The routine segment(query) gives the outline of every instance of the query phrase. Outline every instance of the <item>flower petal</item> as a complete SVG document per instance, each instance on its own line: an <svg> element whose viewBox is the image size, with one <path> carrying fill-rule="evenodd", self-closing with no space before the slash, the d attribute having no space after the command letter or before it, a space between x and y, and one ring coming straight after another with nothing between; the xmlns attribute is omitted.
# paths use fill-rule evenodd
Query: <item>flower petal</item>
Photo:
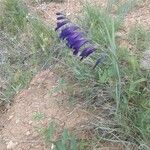
<svg viewBox="0 0 150 150"><path fill-rule="evenodd" d="M63 13L57 12L56 15L63 15Z"/></svg>
<svg viewBox="0 0 150 150"><path fill-rule="evenodd" d="M66 36L73 35L75 30L76 30L80 28L76 26L71 26L69 27L68 27L62 30L62 31L59 37L62 39L64 39L68 37Z"/></svg>
<svg viewBox="0 0 150 150"><path fill-rule="evenodd" d="M83 32L74 32L74 34L73 35L69 35L66 40L72 38L73 39L78 38L82 38L83 36Z"/></svg>
<svg viewBox="0 0 150 150"><path fill-rule="evenodd" d="M57 27L55 28L55 32L57 30L66 24L69 23L69 20L64 20L66 21L60 22L57 23Z"/></svg>
<svg viewBox="0 0 150 150"><path fill-rule="evenodd" d="M71 44L72 45L77 41L83 37L83 33L81 32L74 32L73 35L69 35L66 39L67 41L67 45L70 49L71 48Z"/></svg>
<svg viewBox="0 0 150 150"><path fill-rule="evenodd" d="M93 67L93 69L95 69L97 65L102 63L106 58L106 53L102 53L104 54L101 54L100 58L98 59Z"/></svg>
<svg viewBox="0 0 150 150"><path fill-rule="evenodd" d="M84 49L80 55L81 56L81 60L89 55L93 52L94 52L95 48L93 47L88 47Z"/></svg>
<svg viewBox="0 0 150 150"><path fill-rule="evenodd" d="M76 55L78 54L79 50L82 46L88 42L90 42L88 40L84 39L79 39L81 40L77 40L72 46L72 47L74 50L73 54Z"/></svg>
<svg viewBox="0 0 150 150"><path fill-rule="evenodd" d="M56 18L58 19L56 20L62 20L67 18L64 16L60 16Z"/></svg>
<svg viewBox="0 0 150 150"><path fill-rule="evenodd" d="M81 38L83 39L76 40L71 46L71 48L78 49L83 45L88 42L90 42L88 40Z"/></svg>

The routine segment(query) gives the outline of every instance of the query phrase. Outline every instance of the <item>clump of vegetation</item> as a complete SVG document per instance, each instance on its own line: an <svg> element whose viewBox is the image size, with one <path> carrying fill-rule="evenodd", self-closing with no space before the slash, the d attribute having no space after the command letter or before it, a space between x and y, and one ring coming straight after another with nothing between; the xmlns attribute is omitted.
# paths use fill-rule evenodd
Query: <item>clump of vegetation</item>
<svg viewBox="0 0 150 150"><path fill-rule="evenodd" d="M0 100L3 101L9 101L12 96L19 91L19 89L23 87L30 79L33 73L33 70L28 70L29 66L29 62L27 62L28 60L30 61L28 58L30 53L26 47L24 47L22 43L17 41L16 39L11 38L11 36L1 31L1 44L0 57L1 55L0 64L0 78L2 83L1 85L1 89Z"/></svg>
<svg viewBox="0 0 150 150"><path fill-rule="evenodd" d="M18 0L13 0L15 1L9 0L3 0L1 3L1 9L0 16L1 14L0 20L0 24L1 30L8 32L14 35L20 34L18 33L21 32L27 27L27 18L26 18L28 14L27 9L22 1Z"/></svg>
<svg viewBox="0 0 150 150"><path fill-rule="evenodd" d="M36 131L40 133L38 134L41 134L44 140L45 144L45 148L50 148L54 150L77 150L79 146L77 143L78 143L74 136L68 131L66 130L68 129L65 129L61 132L57 138L53 135L57 132L58 135L58 131L56 130L56 126L58 125L54 124L56 123L50 122L49 123L46 127L36 128Z"/></svg>
<svg viewBox="0 0 150 150"><path fill-rule="evenodd" d="M150 39L150 31L147 29L145 29L141 26L136 26L130 29L129 37L129 41L132 42L130 43L134 45L137 50L144 51L150 48L150 41L149 43Z"/></svg>
<svg viewBox="0 0 150 150"><path fill-rule="evenodd" d="M49 48L54 48L53 42L51 41L55 40L53 30L48 26L44 25L40 19L36 17L32 17L28 15L28 11L26 6L22 1L18 0L10 1L12 0L5 0L1 2L2 9L0 20L0 30L1 38L0 61L0 75L1 83L0 100L3 101L9 101L15 93L16 93L28 83L33 75L41 68L46 66L48 62L52 61L52 56L57 54L56 50L53 51L53 53L50 53Z"/></svg>
<svg viewBox="0 0 150 150"><path fill-rule="evenodd" d="M65 1L66 0L32 0L33 3L40 3L38 4L51 2L61 3Z"/></svg>
<svg viewBox="0 0 150 150"><path fill-rule="evenodd" d="M104 102L99 102L99 108L103 108L103 104L110 104L111 107L108 109L111 114L108 120L114 120L110 123L117 123L120 127L117 129L110 125L107 133L104 127L104 131L102 127L107 125L102 125L96 124L96 128L97 130L101 129L101 132L106 132L105 136L101 137L100 139L117 142L121 142L128 143L130 146L138 143L140 149L148 149L150 140L149 133L150 132L149 125L150 120L149 113L150 113L149 108L150 97L149 92L150 82L149 84L150 76L149 71L142 71L139 66L139 52L132 52L127 49L120 47L116 39L116 32L119 32L121 25L121 20L120 14L118 17L112 18L110 14L106 10L97 8L89 4L87 4L84 10L85 16L80 23L85 31L87 31L87 36L94 41L96 46L100 48L94 52L97 57L103 52L107 53L108 59L99 67L97 67L93 72L91 65L95 60L96 57L88 57L82 63L75 58L70 57L70 52L69 54L67 50L65 57L63 57L64 62L65 60L66 67L73 75L77 83L81 86L80 97L93 104L95 100L96 101L100 101L98 94L104 91L106 98L103 98ZM146 48L148 44L148 31L143 34L137 38L141 46L142 45ZM116 103L116 105L111 105L112 101ZM110 130L114 134L108 134ZM142 49L136 45L138 50ZM134 37L137 34L130 34ZM112 111L112 106L113 106L115 111ZM133 42L136 40L133 37ZM140 38L145 39L140 41Z"/></svg>

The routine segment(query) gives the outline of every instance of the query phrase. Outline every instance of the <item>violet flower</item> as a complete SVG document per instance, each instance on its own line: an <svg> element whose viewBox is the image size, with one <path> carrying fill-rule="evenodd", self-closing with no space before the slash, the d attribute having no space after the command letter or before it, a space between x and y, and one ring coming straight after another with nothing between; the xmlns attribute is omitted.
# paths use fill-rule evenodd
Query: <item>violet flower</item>
<svg viewBox="0 0 150 150"><path fill-rule="evenodd" d="M79 27L73 24L66 18L64 14L58 12L57 14L56 12L57 18L57 27L55 29L59 34L59 38L66 41L66 45L71 49L74 55L78 55L80 58L80 60L82 60L92 54L96 49L94 45L88 40L84 37L84 34ZM103 61L105 57L100 57L96 62L93 68L94 68L100 63Z"/></svg>

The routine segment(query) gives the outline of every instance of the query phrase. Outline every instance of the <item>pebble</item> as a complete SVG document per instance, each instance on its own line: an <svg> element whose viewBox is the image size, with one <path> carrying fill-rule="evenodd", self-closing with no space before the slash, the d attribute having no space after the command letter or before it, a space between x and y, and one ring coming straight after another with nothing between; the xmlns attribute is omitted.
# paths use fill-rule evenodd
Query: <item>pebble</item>
<svg viewBox="0 0 150 150"><path fill-rule="evenodd" d="M10 116L9 116L8 120L10 120L15 116L12 115Z"/></svg>
<svg viewBox="0 0 150 150"><path fill-rule="evenodd" d="M143 53L140 64L140 68L143 70L150 70L150 50L147 50Z"/></svg>
<svg viewBox="0 0 150 150"><path fill-rule="evenodd" d="M20 119L17 119L16 122L17 125L20 121Z"/></svg>
<svg viewBox="0 0 150 150"><path fill-rule="evenodd" d="M16 142L11 141L9 142L8 142L7 146L7 150L15 150L16 147L18 143Z"/></svg>
<svg viewBox="0 0 150 150"><path fill-rule="evenodd" d="M34 121L29 121L29 125L31 125L33 122Z"/></svg>
<svg viewBox="0 0 150 150"><path fill-rule="evenodd" d="M26 134L28 136L31 134L30 131L27 131Z"/></svg>

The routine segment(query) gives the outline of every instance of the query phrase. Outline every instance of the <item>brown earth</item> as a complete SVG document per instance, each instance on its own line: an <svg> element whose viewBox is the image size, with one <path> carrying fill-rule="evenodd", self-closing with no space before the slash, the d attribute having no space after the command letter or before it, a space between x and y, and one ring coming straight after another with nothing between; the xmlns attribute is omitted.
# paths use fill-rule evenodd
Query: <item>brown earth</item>
<svg viewBox="0 0 150 150"><path fill-rule="evenodd" d="M32 7L29 5L30 10L36 12L37 12L42 15L42 16L46 22L50 23L51 25L55 25L56 21L56 13L59 12L65 12L67 15L68 16L72 19L73 19L81 15L82 13L82 9L84 1L80 0L66 0L62 3L60 3L52 2L48 4L44 3L36 5L33 7ZM104 7L106 5L106 1L108 0L89 0L89 2L98 6Z"/></svg>
<svg viewBox="0 0 150 150"><path fill-rule="evenodd" d="M57 133L55 138L61 133L62 129L66 128L69 130L79 127L85 124L89 120L90 116L85 112L80 109L79 105L73 108L68 107L67 105L63 105L62 101L66 99L66 94L61 91L51 93L51 90L58 86L58 82L59 78L52 72L48 70L46 70L37 74L33 79L30 84L28 88L24 90L15 96L13 104L6 114L0 118L1 130L0 129L1 135L1 140L3 144L0 144L2 150L11 149L20 150L42 150L46 149L46 144L45 146L41 135L35 130L38 128L43 129L47 127L50 122L54 121L59 127L57 129ZM43 116L38 120L34 119L36 114L40 114ZM3 149L2 148L3 145Z"/></svg>
<svg viewBox="0 0 150 150"><path fill-rule="evenodd" d="M0 119L0 144L1 150L46 150L52 148L53 145L48 145L45 142L44 137L41 131L43 131L50 125L48 124L53 122L55 126L54 134L51 139L54 141L59 138L64 129L74 132L74 133L78 139L90 140L92 137L92 131L93 129L91 125L95 123L95 119L99 119L99 122L105 123L106 119L104 119L103 115L104 108L95 109L95 114L85 110L84 108L84 104L80 105L81 104L70 105L67 101L68 97L64 90L59 89L59 85L60 77L50 70L47 69L38 73L32 80L27 88L23 90L14 97L13 105L5 107L7 108L5 113L1 114ZM123 150L123 145L117 143L105 142L103 143L99 143L99 148L102 148L106 150ZM97 112L101 116L96 116ZM107 107L104 104L103 107Z"/></svg>
<svg viewBox="0 0 150 150"><path fill-rule="evenodd" d="M134 11L129 12L129 14L125 17L124 22L124 29L128 32L130 28L136 25L138 26L142 26L146 28L150 28L150 1L148 0L143 0L143 2L139 3L135 9L132 10Z"/></svg>

